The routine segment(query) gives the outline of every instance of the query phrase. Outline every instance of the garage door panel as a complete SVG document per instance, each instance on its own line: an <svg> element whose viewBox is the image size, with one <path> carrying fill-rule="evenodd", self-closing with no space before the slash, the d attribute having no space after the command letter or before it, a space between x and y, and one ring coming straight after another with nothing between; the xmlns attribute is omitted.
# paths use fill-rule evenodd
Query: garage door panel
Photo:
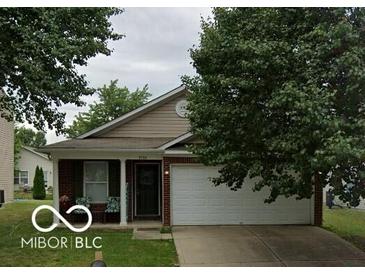
<svg viewBox="0 0 365 274"><path fill-rule="evenodd" d="M254 181L252 180L237 191L231 191L226 185L214 186L209 179L218 175L218 170L214 167L207 167L200 165L173 165L171 168L171 189L172 223L175 225L190 225L241 224L308 224L311 220L311 202L309 199L297 200L290 198L279 197L276 201L270 204L264 203L265 198L268 197L269 189L265 188L260 191L253 192Z"/></svg>

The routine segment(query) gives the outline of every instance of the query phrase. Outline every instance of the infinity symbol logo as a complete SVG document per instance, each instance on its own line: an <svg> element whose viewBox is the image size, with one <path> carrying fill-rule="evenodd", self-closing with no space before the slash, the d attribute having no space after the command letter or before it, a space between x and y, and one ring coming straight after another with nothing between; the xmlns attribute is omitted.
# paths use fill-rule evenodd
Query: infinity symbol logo
<svg viewBox="0 0 365 274"><path fill-rule="evenodd" d="M69 214L76 209L80 209L84 211L85 211L88 216L88 220L87 224L83 227L79 228L74 227L54 208L48 205L41 205L34 210L32 214L32 223L33 225L38 231L43 232L49 232L53 230L57 227L57 224L53 224L48 228L43 228L38 225L36 221L36 217L39 211L45 209L49 210L61 220L68 228L74 232L83 232L87 230L90 226L92 222L92 216L90 211L87 207L80 205L75 205L69 208L66 212L66 214Z"/></svg>

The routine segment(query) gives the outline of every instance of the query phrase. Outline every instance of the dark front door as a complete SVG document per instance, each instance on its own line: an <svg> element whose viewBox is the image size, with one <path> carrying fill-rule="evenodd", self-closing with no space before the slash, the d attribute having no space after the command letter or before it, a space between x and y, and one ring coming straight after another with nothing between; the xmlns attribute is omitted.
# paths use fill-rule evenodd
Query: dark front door
<svg viewBox="0 0 365 274"><path fill-rule="evenodd" d="M160 163L136 163L135 168L135 179L136 177L135 185L136 201L135 208L136 216L159 216L159 203L160 169Z"/></svg>

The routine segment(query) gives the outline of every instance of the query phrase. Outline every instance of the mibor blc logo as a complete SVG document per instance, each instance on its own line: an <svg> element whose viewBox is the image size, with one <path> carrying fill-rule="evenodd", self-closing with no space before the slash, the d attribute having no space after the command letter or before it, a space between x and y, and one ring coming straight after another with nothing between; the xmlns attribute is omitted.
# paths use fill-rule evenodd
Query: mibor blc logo
<svg viewBox="0 0 365 274"><path fill-rule="evenodd" d="M82 248L86 248L88 249L93 248L98 249L102 247L101 243L102 237L96 237L90 238L86 236L54 236L46 237L39 236L37 237L32 237L27 239L21 238L21 248L41 248L39 249L48 248L54 249L73 248L79 249ZM79 209L83 210L86 214L88 219L86 224L82 227L76 227L69 223L56 209L51 206L47 205L41 205L34 210L32 214L31 220L34 227L40 232L44 233L48 233L52 231L57 227L57 223L53 223L50 227L46 228L40 226L37 222L36 218L38 213L42 210L48 210L52 212L56 217L64 223L67 228L73 232L78 233L85 232L89 228L92 223L92 215L90 211L87 207L80 205L75 205L70 208L66 211L66 214L71 214L74 210ZM57 231L59 235L59 231Z"/></svg>
<svg viewBox="0 0 365 274"><path fill-rule="evenodd" d="M35 228L39 231L42 232L49 232L53 230L57 227L57 224L53 224L48 228L43 228L38 225L36 221L36 217L39 211L46 209L50 210L53 214L57 216L68 228L74 232L83 232L87 230L90 226L92 222L92 216L90 211L87 207L80 205L75 205L70 208L66 211L66 214L69 214L76 209L80 209L86 212L87 216L88 216L88 220L85 226L80 228L77 228L71 225L57 210L52 207L48 205L41 205L34 210L32 214L32 223Z"/></svg>

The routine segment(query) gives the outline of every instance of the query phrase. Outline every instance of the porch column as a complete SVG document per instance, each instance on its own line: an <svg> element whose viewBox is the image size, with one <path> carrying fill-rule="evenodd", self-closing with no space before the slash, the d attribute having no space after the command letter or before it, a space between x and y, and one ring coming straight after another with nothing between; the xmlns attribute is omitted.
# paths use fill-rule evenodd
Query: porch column
<svg viewBox="0 0 365 274"><path fill-rule="evenodd" d="M56 158L55 157L52 161L53 165L53 171L52 169L53 175L53 207L59 212L59 174L58 170L59 166L58 167L59 160ZM53 223L58 224L60 222L58 218L54 213L53 215Z"/></svg>
<svg viewBox="0 0 365 274"><path fill-rule="evenodd" d="M126 160L124 159L120 159L120 172L121 178L120 183L121 181L120 192L120 200L121 204L120 209L120 225L127 225L127 217L126 190Z"/></svg>

